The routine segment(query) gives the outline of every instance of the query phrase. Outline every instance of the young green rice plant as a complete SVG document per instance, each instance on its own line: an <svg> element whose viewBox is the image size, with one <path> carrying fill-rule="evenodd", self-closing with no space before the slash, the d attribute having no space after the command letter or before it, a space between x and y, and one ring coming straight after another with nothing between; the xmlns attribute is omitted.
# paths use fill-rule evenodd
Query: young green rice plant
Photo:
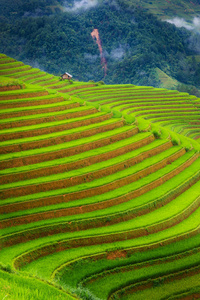
<svg viewBox="0 0 200 300"><path fill-rule="evenodd" d="M31 67L29 66L24 66L26 65L14 68L10 68L9 70L9 66L7 69L0 70L0 75L4 75L3 76L12 74L12 76L16 74L16 73L19 74L21 72L26 71L31 69ZM38 70L39 72L39 69Z"/></svg>
<svg viewBox="0 0 200 300"><path fill-rule="evenodd" d="M184 297L190 297L190 298L197 293L197 298L200 290L199 283L200 278L199 273L195 275L186 277L186 278L175 280L172 281L167 283L163 283L162 285L156 286L140 291L134 293L134 299L138 300L142 299L157 300L164 300L169 299L171 300L184 299ZM120 299L127 300L133 299L133 295L132 293L128 294L125 293L125 295L120 297Z"/></svg>
<svg viewBox="0 0 200 300"><path fill-rule="evenodd" d="M43 109L54 108L59 108L66 105L71 104L77 103L74 101L72 101L64 99L62 99L66 101L64 101L58 102L46 104L41 105L37 105L37 101L38 98L35 98L36 104L36 105L30 106L24 106L19 108L19 107L3 109L0 110L0 114L4 115L11 114L28 111L35 111L33 112L37 113L37 110ZM48 99L52 99L55 98L55 100L58 98L53 95L51 95L50 97L49 95ZM44 99L48 97L47 96L42 96L44 97L40 97L40 99Z"/></svg>
<svg viewBox="0 0 200 300"><path fill-rule="evenodd" d="M66 157L62 158L31 165L19 167L17 168L13 168L2 170L0 172L1 175L8 174L20 173L38 169L56 166L69 163L83 160L87 158L92 157L106 153L110 153L117 150L122 149L127 146L131 145L143 139L148 138L149 134L150 133L143 133L141 134L137 134L133 136L126 139L121 140L112 144L101 147L97 149L91 150L78 154L74 155L70 157ZM147 150L150 150L152 148L156 147L165 143L165 142L166 141L162 140L158 142L151 145L151 142L147 143ZM137 150L136 155L138 154L138 151L143 151L142 147L141 149Z"/></svg>
<svg viewBox="0 0 200 300"><path fill-rule="evenodd" d="M122 218L128 214L134 213L144 208L148 208L154 211L158 204L172 196L172 200L183 191L186 187L187 190L193 182L193 185L199 177L198 164L193 163L193 165L187 168L187 172L183 172L168 181L160 186L156 188L156 197L154 190L148 192L141 196L137 197L137 201L134 199L116 206L109 207L101 210L88 213L71 216L57 218L56 220L53 219L40 221L34 223L35 228L38 226L47 226L47 231L49 226L56 225L55 221L57 221L59 226L59 222L70 222L75 221L81 222L80 220L91 222L95 220L99 222L102 218L107 223L107 217L114 218ZM23 213L24 215L37 213L39 212L51 210L56 210L68 207L73 207L73 205L78 205L76 206L84 205L87 199L77 201L70 203L53 205L48 207L27 210ZM32 223L13 227L4 228L1 232L4 236L7 234L16 233L21 231L25 232L32 228ZM22 212L14 212L16 213L11 213L4 216L3 215L1 219L17 217L22 215ZM193 193L194 197L198 197L198 187L196 183L190 190ZM39 227L38 230L43 231L46 229ZM98 197L96 196L96 202Z"/></svg>
<svg viewBox="0 0 200 300"><path fill-rule="evenodd" d="M10 118L6 119L0 119L0 124L3 124L15 122L23 122L21 121L43 118L47 118L51 116L56 116L54 117L65 114L66 116L66 120L68 117L69 119L68 114L74 113L75 114L79 112L82 112L91 110L91 107L88 108L87 106L81 106L83 107L78 107L69 109L56 112L50 112L37 114L25 116L15 117Z"/></svg>
<svg viewBox="0 0 200 300"><path fill-rule="evenodd" d="M51 139L53 139L60 136L70 135L80 132L88 131L92 129L99 128L116 123L116 119L112 119L114 118L103 121L100 123L96 123L86 126L79 127L72 129L60 131L48 134L35 136L31 137L18 139L14 139L6 141L0 142L0 147L3 147L8 145L12 145L17 144L15 145L26 143L35 142L41 140L41 141Z"/></svg>
<svg viewBox="0 0 200 300"><path fill-rule="evenodd" d="M84 148L84 144L103 139L104 138L108 138L112 139L112 136L119 134L125 133L130 130L130 126L122 126L124 127L114 129L114 130L95 135L91 137L88 137L81 139L73 141L70 143L63 143L59 145L45 147L45 151L46 153L60 150L77 146L78 145L83 145ZM5 154L1 156L1 161L11 159L39 154L45 153L43 148L40 149L36 149L19 152L12 153L8 154ZM39 126L38 125L30 126L29 125L27 129L31 129L29 128L35 129L39 127L47 127L47 123ZM9 130L4 130L0 131L0 133L4 133L4 134L10 131L11 132L19 131L19 129L14 130L8 129ZM59 121L55 123L59 124ZM49 124L49 126L51 125L53 124ZM75 119L72 120L75 121Z"/></svg>
<svg viewBox="0 0 200 300"><path fill-rule="evenodd" d="M104 115L107 113L101 113L97 112L99 113L88 114L90 115L75 118L62 120L58 121L44 123L40 124L26 126L11 128L13 129L6 129L0 130L0 134L5 134L14 133L32 130L37 130L39 129L52 127L53 128L58 125L63 125L71 123L75 123L78 121L83 121L87 119L91 119L91 120Z"/></svg>
<svg viewBox="0 0 200 300"><path fill-rule="evenodd" d="M37 279L33 277L29 277L19 273L7 274L9 273L0 270L0 296L2 300L4 299L27 300L32 300L36 299L41 300L47 299L54 300L58 299L62 300L66 299L73 300L77 299L77 297L63 291L46 282Z"/></svg>
<svg viewBox="0 0 200 300"><path fill-rule="evenodd" d="M16 79L8 78L9 77L0 76L0 87L18 86L22 87L20 88L25 88L25 84L21 81Z"/></svg>
<svg viewBox="0 0 200 300"><path fill-rule="evenodd" d="M9 189L17 187L36 184L40 181L40 184L47 182L69 178L95 172L102 169L106 170L106 167L109 167L119 163L120 157L115 159L111 159L108 161L100 163L80 169L72 171L65 173L53 175L46 177L41 177L20 182L8 184L1 185L0 190ZM169 158L178 152L180 148L171 147L171 148L157 155L147 159L144 161L138 164L126 169L108 176L106 181L106 174L104 177L106 184L115 180L119 180L121 178L135 174L152 166L158 163L167 158ZM128 153L125 157L121 158L121 162L131 158L131 153ZM78 190L81 190L80 185ZM96 183L98 187L98 184L96 179Z"/></svg>
<svg viewBox="0 0 200 300"><path fill-rule="evenodd" d="M170 240L174 237L180 236L186 233L190 232L199 226L199 216L200 210L198 209L189 217L179 224L160 232L137 238L130 240L91 246L87 246L76 249L69 249L65 251L41 258L27 265L22 269L31 271L33 273L37 272L41 276L47 278L57 268L63 264L68 262L81 256L95 254L104 252L109 250L120 249L124 249L132 247L139 247L140 251L142 250L142 246L149 245L150 249L152 244L158 243L159 246L164 241ZM29 242L23 245L23 247L19 245L1 251L1 259L3 260L7 258L8 263L15 257L21 253L33 248L39 245L38 240L33 242ZM76 235L74 232L74 236Z"/></svg>
<svg viewBox="0 0 200 300"><path fill-rule="evenodd" d="M119 267L129 267L129 265L139 264L145 262L149 262L149 266L151 263L151 261L160 260L164 262L169 257L174 257L174 260L182 255L188 255L192 250L195 254L195 247L200 247L199 235L173 243L166 246L159 247L155 249L144 251L146 252L138 252L134 253L124 252L127 256L122 256L115 259L108 259L109 253L111 252L105 252L105 254L99 255L93 255L79 258L73 261L62 266L57 270L55 271L54 275L56 279L61 285L68 282L69 286L77 287L79 283L93 275L102 273L106 271L113 270Z"/></svg>
<svg viewBox="0 0 200 300"><path fill-rule="evenodd" d="M129 265L128 267L118 268L100 273L90 277L83 281L83 285L91 291L95 295L102 299L106 299L110 296L115 292L121 290L127 286L142 282L148 280L148 283L152 283L154 287L162 286L164 282L164 276L175 275L174 273L180 272L198 266L200 257L200 252L180 258L173 258L168 257L167 261L163 260L153 261L147 262L136 265Z"/></svg>

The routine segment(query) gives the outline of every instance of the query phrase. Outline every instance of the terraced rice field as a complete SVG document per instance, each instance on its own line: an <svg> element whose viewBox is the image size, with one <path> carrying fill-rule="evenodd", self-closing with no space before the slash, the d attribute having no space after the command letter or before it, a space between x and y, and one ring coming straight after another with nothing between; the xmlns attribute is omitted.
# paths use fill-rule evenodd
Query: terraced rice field
<svg viewBox="0 0 200 300"><path fill-rule="evenodd" d="M180 93L176 91L172 91L163 89L159 89L148 87L130 87L127 91L122 93L120 92L121 88L116 89L110 87L104 86L101 88L95 88L95 90L81 91L82 90L77 91L76 95L83 99L92 103L97 103L104 107L120 111L122 115L132 117L133 120L140 117L158 125L169 129L195 139L198 139L200 135L199 126L194 126L199 124L200 103L199 99L186 93ZM179 126L180 124L180 128L175 128Z"/></svg>
<svg viewBox="0 0 200 300"><path fill-rule="evenodd" d="M0 123L0 197L1 201L0 210L0 296L12 299L161 299L191 299L200 295L200 167L198 135L200 137L199 99L184 93L149 87L138 87L131 85L106 86L99 83L88 83L61 81L56 77L23 65L0 54ZM13 287L11 291L5 288L8 284Z"/></svg>

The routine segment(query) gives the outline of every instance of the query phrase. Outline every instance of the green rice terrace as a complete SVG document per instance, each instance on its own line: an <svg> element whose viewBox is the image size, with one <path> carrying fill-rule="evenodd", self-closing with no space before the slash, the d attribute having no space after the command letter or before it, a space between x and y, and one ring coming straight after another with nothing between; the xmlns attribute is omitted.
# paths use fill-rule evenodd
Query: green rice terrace
<svg viewBox="0 0 200 300"><path fill-rule="evenodd" d="M122 299L200 299L200 143L200 99L179 91L129 85L105 85L101 82L80 82L69 80L64 80L31 67L1 54L0 59L0 182L0 214L0 299L26 300L31 299L49 300L62 299L107 299L111 300Z"/></svg>

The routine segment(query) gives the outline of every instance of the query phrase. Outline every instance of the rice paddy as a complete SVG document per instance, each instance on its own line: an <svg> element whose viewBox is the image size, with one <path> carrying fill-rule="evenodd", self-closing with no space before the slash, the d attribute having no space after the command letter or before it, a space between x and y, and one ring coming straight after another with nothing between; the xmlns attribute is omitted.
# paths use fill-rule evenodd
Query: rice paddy
<svg viewBox="0 0 200 300"><path fill-rule="evenodd" d="M106 85L92 82L62 81L57 77L27 66L1 54L0 59L0 246L0 296L4 299L124 299L192 299L200 294L199 280L200 268L200 160L199 156L200 144L200 99L185 93L150 87L139 87L132 85Z"/></svg>

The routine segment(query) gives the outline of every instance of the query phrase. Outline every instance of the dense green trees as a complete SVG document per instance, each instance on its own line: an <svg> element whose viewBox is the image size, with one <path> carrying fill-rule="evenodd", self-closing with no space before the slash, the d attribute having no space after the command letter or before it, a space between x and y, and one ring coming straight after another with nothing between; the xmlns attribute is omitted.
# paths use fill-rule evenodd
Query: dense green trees
<svg viewBox="0 0 200 300"><path fill-rule="evenodd" d="M174 77L182 82L200 86L199 80L200 76L200 64L194 60L192 67L189 67L188 56L196 53L190 47L191 33L183 29L178 29L174 26L168 23L162 22L152 15L145 12L140 8L131 6L125 1L118 0L114 2L110 1L109 2L103 1L102 4L90 9L76 12L59 12L59 14L53 14L46 16L15 18L12 23L1 21L1 40L0 51L33 66L37 65L44 70L58 75L66 71L73 74L74 78L85 81L90 80L98 81L102 79L107 83L134 83L140 85L150 85L159 86L159 82L154 71L157 66L169 75ZM100 53L97 45L90 35L94 28L98 28L103 49L103 54L107 61L108 69L106 77L104 79L104 70L102 69ZM21 7L31 2L31 11L34 12L37 6L47 8L46 4L47 0L40 1L36 0L26 0ZM55 0L50 0L51 4L55 4ZM62 1L57 1L57 3L62 3Z"/></svg>

